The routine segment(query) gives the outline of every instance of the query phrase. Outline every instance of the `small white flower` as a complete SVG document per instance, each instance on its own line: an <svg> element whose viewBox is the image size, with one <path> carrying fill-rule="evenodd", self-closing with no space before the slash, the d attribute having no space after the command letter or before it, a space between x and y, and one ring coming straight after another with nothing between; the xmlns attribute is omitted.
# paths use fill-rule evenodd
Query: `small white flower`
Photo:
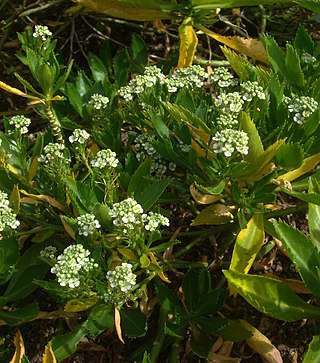
<svg viewBox="0 0 320 363"><path fill-rule="evenodd" d="M108 271L107 276L106 276L108 281L110 285L113 290L122 292L123 293L129 293L132 289L133 287L136 283L136 276L132 271L132 265L128 263L122 263L122 264L118 266L112 271Z"/></svg>
<svg viewBox="0 0 320 363"><path fill-rule="evenodd" d="M36 38L42 38L40 39L44 42L52 36L52 32L49 30L47 26L37 25L35 27L35 32L34 30L33 37Z"/></svg>
<svg viewBox="0 0 320 363"><path fill-rule="evenodd" d="M216 67L213 72L209 74L208 78L208 82L211 83L215 83L221 88L227 88L231 86L233 86L237 83L233 76L226 67Z"/></svg>
<svg viewBox="0 0 320 363"><path fill-rule="evenodd" d="M290 100L287 96L284 100L286 102L288 109L289 112L293 114L293 119L296 123L301 124L309 117L315 112L318 107L318 103L314 98L307 96L294 96L294 98Z"/></svg>
<svg viewBox="0 0 320 363"><path fill-rule="evenodd" d="M93 160L91 161L91 165L94 167L101 169L108 167L116 168L119 162L119 161L116 157L116 153L110 150L110 149L106 149L98 152Z"/></svg>
<svg viewBox="0 0 320 363"><path fill-rule="evenodd" d="M222 93L217 97L216 101L216 105L221 112L225 114L232 113L239 113L242 109L244 102L239 92L234 92L230 93Z"/></svg>
<svg viewBox="0 0 320 363"><path fill-rule="evenodd" d="M248 143L249 139L246 133L242 131L230 129L226 129L224 130L218 131L212 139L214 143L213 146L214 152L219 153L223 153L227 157L231 157L236 149L240 154L247 155L249 150Z"/></svg>
<svg viewBox="0 0 320 363"><path fill-rule="evenodd" d="M7 193L0 191L0 232L4 230L5 227L9 227L12 229L16 229L20 224L20 223L16 218L16 216L13 211L9 205L9 202Z"/></svg>
<svg viewBox="0 0 320 363"><path fill-rule="evenodd" d="M77 218L79 235L83 235L85 236L92 235L95 231L101 227L99 222L95 217L93 214L85 214L78 217Z"/></svg>
<svg viewBox="0 0 320 363"><path fill-rule="evenodd" d="M142 218L144 222L144 226L146 230L152 232L159 228L161 226L169 226L169 219L166 217L158 213L150 212L148 213L150 214L144 214L143 213Z"/></svg>
<svg viewBox="0 0 320 363"><path fill-rule="evenodd" d="M20 130L21 134L25 134L28 133L28 128L31 123L31 120L28 118L22 115L16 115L18 116L14 116L9 120L9 124L15 127L15 129Z"/></svg>
<svg viewBox="0 0 320 363"><path fill-rule="evenodd" d="M88 140L90 138L90 134L86 131L82 129L75 129L72 134L69 138L70 143L74 143L85 144Z"/></svg>
<svg viewBox="0 0 320 363"><path fill-rule="evenodd" d="M50 164L57 161L58 162L65 162L67 161L64 154L65 147L63 144L57 143L50 143L43 148L43 153L38 159L40 163L46 164Z"/></svg>
<svg viewBox="0 0 320 363"><path fill-rule="evenodd" d="M41 250L40 252L40 256L46 258L50 259L54 259L56 258L57 248L54 246L48 246Z"/></svg>
<svg viewBox="0 0 320 363"><path fill-rule="evenodd" d="M250 102L253 98L257 97L258 99L265 100L266 96L263 90L262 86L259 85L257 81L251 82L252 81L248 81L244 82L240 85L241 89L242 97L244 101Z"/></svg>
<svg viewBox="0 0 320 363"><path fill-rule="evenodd" d="M93 108L96 110L104 109L108 107L109 99L108 97L98 94L93 94L90 99L89 104L92 104Z"/></svg>

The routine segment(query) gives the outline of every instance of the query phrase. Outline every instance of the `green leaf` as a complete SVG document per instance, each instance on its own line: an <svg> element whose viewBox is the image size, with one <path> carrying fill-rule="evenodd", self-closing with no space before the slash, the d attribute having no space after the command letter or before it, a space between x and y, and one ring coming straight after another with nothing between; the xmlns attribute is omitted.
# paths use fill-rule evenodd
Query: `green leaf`
<svg viewBox="0 0 320 363"><path fill-rule="evenodd" d="M320 266L320 259L318 250L306 236L299 231L283 222L274 222L275 229L279 239L281 240L290 258L293 262L305 284L313 293L316 297L320 298L319 279L318 273Z"/></svg>
<svg viewBox="0 0 320 363"><path fill-rule="evenodd" d="M304 155L303 149L301 145L297 143L294 144L292 143L288 144L283 144L279 149L276 154L276 156L277 164L282 167L287 171L299 168L302 164Z"/></svg>
<svg viewBox="0 0 320 363"><path fill-rule="evenodd" d="M68 100L74 109L77 111L80 116L82 116L83 108L83 104L81 96L77 89L76 85L69 83L66 85L66 89Z"/></svg>
<svg viewBox="0 0 320 363"><path fill-rule="evenodd" d="M51 341L51 346L53 350L55 356L58 361L66 358L73 354L76 350L78 344L83 337L88 334L88 330L85 322L80 324L73 330L63 335L58 335L54 337Z"/></svg>
<svg viewBox="0 0 320 363"><path fill-rule="evenodd" d="M37 316L39 312L39 311L38 307L36 303L32 303L32 304L27 305L19 309L11 311L6 311L0 310L0 319L4 320L8 325L13 326L22 324L31 320Z"/></svg>
<svg viewBox="0 0 320 363"><path fill-rule="evenodd" d="M311 237L311 242L314 244L318 251L320 251L320 206L309 202L308 207L308 221L309 229ZM309 183L309 194L311 195L314 193L320 194L320 189L319 182L314 178L310 178Z"/></svg>
<svg viewBox="0 0 320 363"><path fill-rule="evenodd" d="M91 336L95 337L107 329L111 327L114 323L114 309L112 305L108 305L101 301L92 308L88 317L86 324L86 326Z"/></svg>
<svg viewBox="0 0 320 363"><path fill-rule="evenodd" d="M142 37L141 37L137 34L134 33L132 36L131 43L131 49L134 62L139 66L143 66L147 64L148 60L148 50L144 41Z"/></svg>
<svg viewBox="0 0 320 363"><path fill-rule="evenodd" d="M104 64L100 58L93 54L94 53L89 52L88 57L88 61L92 74L93 77L96 82L100 82L99 81L103 82L108 76L107 70Z"/></svg>
<svg viewBox="0 0 320 363"><path fill-rule="evenodd" d="M253 335L252 334L249 330L248 330L241 324L238 322L233 320L229 320L229 324L225 327L220 330L219 335L221 335L222 336L224 340L230 340L234 342L240 342L246 340Z"/></svg>
<svg viewBox="0 0 320 363"><path fill-rule="evenodd" d="M309 345L308 350L303 361L303 363L320 363L320 353L319 355L320 349L320 335L315 335Z"/></svg>
<svg viewBox="0 0 320 363"><path fill-rule="evenodd" d="M114 59L113 68L114 66L114 73L115 79L119 87L126 85L129 70L130 66L130 61L128 51L125 49L121 50L123 51L118 52Z"/></svg>
<svg viewBox="0 0 320 363"><path fill-rule="evenodd" d="M207 292L203 294L199 295L198 301L196 305L193 310L194 310L194 314L198 316L203 316L215 313L221 308L224 302L225 296L225 291L219 289L215 289Z"/></svg>
<svg viewBox="0 0 320 363"><path fill-rule="evenodd" d="M177 297L173 293L173 292L164 285L160 283L158 283L155 288L156 288L156 292L158 300L164 310L166 310L172 313L176 311L182 316L183 314L183 310Z"/></svg>
<svg viewBox="0 0 320 363"><path fill-rule="evenodd" d="M139 311L140 310L131 310L121 309L120 313L121 317L121 324L123 331L126 336L130 338L134 338L141 337L145 335L147 331L147 316Z"/></svg>
<svg viewBox="0 0 320 363"><path fill-rule="evenodd" d="M131 178L128 186L127 193L129 196L133 194L135 199L139 198L143 192L144 191L148 188L150 184L150 180L147 178L150 177L151 163L151 159L148 158L142 162L136 170L134 174L133 174Z"/></svg>
<svg viewBox="0 0 320 363"><path fill-rule="evenodd" d="M290 190L286 188L282 187L278 188L283 192L291 196L299 199L306 202L311 203L318 205L320 205L320 194L306 194L301 192L297 192L293 190Z"/></svg>
<svg viewBox="0 0 320 363"><path fill-rule="evenodd" d="M300 87L303 88L305 83L304 76L301 67L300 62L300 58L297 52L291 44L287 44L285 61L287 70L288 78L288 79L291 83Z"/></svg>
<svg viewBox="0 0 320 363"><path fill-rule="evenodd" d="M218 332L222 329L228 326L228 319L224 318L216 317L207 318L209 317L196 317L192 318L192 321L195 322L201 326L203 330L209 334L212 334Z"/></svg>
<svg viewBox="0 0 320 363"><path fill-rule="evenodd" d="M83 71L80 71L78 74L76 81L76 88L83 101L87 101L84 97L91 93L92 88L92 84L90 80Z"/></svg>
<svg viewBox="0 0 320 363"><path fill-rule="evenodd" d="M258 310L269 316L286 321L294 321L304 319L319 319L320 315L320 308L310 305L300 298L286 285L280 281L272 278L256 275L241 274L230 270L224 270L223 272L231 287L236 291L250 304Z"/></svg>
<svg viewBox="0 0 320 363"><path fill-rule="evenodd" d="M243 81L249 80L248 79L253 67L250 63L245 57L238 54L236 52L225 46L224 45L221 49L226 58L229 62L232 68L240 78Z"/></svg>
<svg viewBox="0 0 320 363"><path fill-rule="evenodd" d="M248 154L245 156L245 160L250 162L252 161L261 154L264 150L259 134L253 121L251 120L250 115L244 112L241 112L240 115L239 119L240 125L240 129L247 133L249 140L248 144L249 148Z"/></svg>
<svg viewBox="0 0 320 363"><path fill-rule="evenodd" d="M275 72L283 78L281 79L288 79L289 77L287 71L285 59L285 54L281 48L278 45L274 39L270 36L265 36L264 39L265 44L267 52L269 56L269 60L272 67Z"/></svg>
<svg viewBox="0 0 320 363"><path fill-rule="evenodd" d="M193 311L197 303L200 296L197 293L198 283L198 273L192 268L191 267L185 275L182 282L182 288L185 299L188 306L188 311Z"/></svg>
<svg viewBox="0 0 320 363"><path fill-rule="evenodd" d="M144 191L136 200L140 203L144 211L147 211L151 209L161 196L165 190L169 185L171 181L172 180L168 178L166 179L162 179L157 181L151 185L146 189Z"/></svg>
<svg viewBox="0 0 320 363"><path fill-rule="evenodd" d="M304 51L312 55L314 51L314 43L311 37L303 26L299 26L296 35L294 42L294 46L296 50L298 50L301 55Z"/></svg>
<svg viewBox="0 0 320 363"><path fill-rule="evenodd" d="M14 234L8 235L2 232L2 238L0 241L0 285L1 285L8 281L14 272L16 262L19 256L19 245L17 236Z"/></svg>
<svg viewBox="0 0 320 363"><path fill-rule="evenodd" d="M233 251L232 257L230 265L230 270L243 273L248 273L254 261L264 242L264 218L262 213L255 213L248 223L247 228L240 231L236 239L235 245Z"/></svg>

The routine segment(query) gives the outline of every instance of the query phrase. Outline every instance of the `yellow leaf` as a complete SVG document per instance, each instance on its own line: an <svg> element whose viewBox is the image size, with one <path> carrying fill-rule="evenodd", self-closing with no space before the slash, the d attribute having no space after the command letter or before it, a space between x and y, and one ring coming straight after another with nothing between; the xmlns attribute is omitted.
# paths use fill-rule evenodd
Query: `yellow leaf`
<svg viewBox="0 0 320 363"><path fill-rule="evenodd" d="M117 334L118 337L120 341L124 344L126 344L125 343L122 337L121 326L121 319L120 312L115 308L114 316L115 326Z"/></svg>
<svg viewBox="0 0 320 363"><path fill-rule="evenodd" d="M180 45L178 65L178 68L182 68L187 67L192 65L193 60L196 49L198 43L198 39L192 25L192 17L186 17L180 27L179 26Z"/></svg>
<svg viewBox="0 0 320 363"><path fill-rule="evenodd" d="M199 204L211 204L215 202L224 197L225 196L221 194L217 195L213 195L205 194L201 192L196 188L194 184L193 183L190 187L190 192L195 201Z"/></svg>
<svg viewBox="0 0 320 363"><path fill-rule="evenodd" d="M82 301L78 299L73 299L68 301L64 308L64 311L69 312L77 312L84 311L96 304L99 299L100 298L96 295L86 298L85 302Z"/></svg>
<svg viewBox="0 0 320 363"><path fill-rule="evenodd" d="M137 7L130 6L125 4L120 1L112 0L73 0L78 4L82 6L95 12L102 13L107 15L113 17L121 19L139 21L152 21L160 19L169 19L173 17L169 14L161 11L147 8ZM73 12L78 9L71 8L70 12Z"/></svg>
<svg viewBox="0 0 320 363"><path fill-rule="evenodd" d="M41 98L27 94L23 92L16 88L12 87L9 85L1 81L0 82L0 88L4 89L6 91L19 96L24 97L29 99L34 100L40 103L44 103L44 102Z"/></svg>
<svg viewBox="0 0 320 363"><path fill-rule="evenodd" d="M147 254L150 258L152 262L153 263L160 268L159 269L157 272L157 274L160 278L162 280L167 283L171 283L171 282L165 275L161 269L161 267L159 266L157 261L153 253L152 252L148 252L148 254Z"/></svg>
<svg viewBox="0 0 320 363"><path fill-rule="evenodd" d="M45 350L45 351L43 355L43 363L57 363L56 359L53 352L50 342L46 345Z"/></svg>
<svg viewBox="0 0 320 363"><path fill-rule="evenodd" d="M64 220L64 216L62 215L60 215L60 219L63 225L65 230L68 234L73 240L76 240L76 237L75 232L69 224Z"/></svg>
<svg viewBox="0 0 320 363"><path fill-rule="evenodd" d="M243 325L246 329L252 333L252 336L246 340L248 344L252 350L260 355L264 363L282 363L283 361L280 353L278 349L273 345L269 339L258 330L246 321L244 320L240 320L241 325Z"/></svg>
<svg viewBox="0 0 320 363"><path fill-rule="evenodd" d="M264 219L262 213L255 213L248 223L247 228L240 231L236 239L235 245L233 251L230 267L230 270L241 273L248 273L255 259L257 254L260 250L264 242Z"/></svg>
<svg viewBox="0 0 320 363"><path fill-rule="evenodd" d="M219 225L224 224L230 222L233 218L233 216L230 210L230 207L228 207L222 204L214 204L202 210L198 215L193 221L191 225L191 226L208 225Z"/></svg>
<svg viewBox="0 0 320 363"><path fill-rule="evenodd" d="M17 184L15 184L10 196L10 203L13 207L14 213L17 215L19 213L20 209L20 198L19 185Z"/></svg>
<svg viewBox="0 0 320 363"><path fill-rule="evenodd" d="M9 363L21 363L23 357L25 353L25 349L23 339L19 330L18 330L15 336L14 341L15 349L15 353L12 359Z"/></svg>
<svg viewBox="0 0 320 363"><path fill-rule="evenodd" d="M21 193L28 196L30 198L35 200L49 203L52 206L64 212L66 212L65 206L61 203L55 199L49 196L45 195L41 195L29 194L28 192L24 190L20 190Z"/></svg>
<svg viewBox="0 0 320 363"><path fill-rule="evenodd" d="M36 174L38 169L39 164L38 157L36 157L32 160L28 173L28 180L31 182Z"/></svg>
<svg viewBox="0 0 320 363"><path fill-rule="evenodd" d="M133 252L132 250L125 248L118 248L117 251L122 255L130 260L135 261L137 260L137 258Z"/></svg>
<svg viewBox="0 0 320 363"><path fill-rule="evenodd" d="M316 154L311 156L303 160L302 165L298 168L289 172L278 177L277 180L285 180L290 182L305 174L314 168L320 161L320 152Z"/></svg>
<svg viewBox="0 0 320 363"><path fill-rule="evenodd" d="M256 39L250 38L242 38L238 36L223 36L213 32L200 24L196 24L195 27L219 42L224 44L240 53L244 54L263 63L268 64L269 62L268 57L266 51L262 42Z"/></svg>

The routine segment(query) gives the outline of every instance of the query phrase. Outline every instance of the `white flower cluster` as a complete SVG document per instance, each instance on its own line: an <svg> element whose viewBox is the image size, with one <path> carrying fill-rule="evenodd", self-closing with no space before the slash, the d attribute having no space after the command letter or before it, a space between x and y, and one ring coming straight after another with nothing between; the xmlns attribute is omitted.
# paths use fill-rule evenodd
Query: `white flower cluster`
<svg viewBox="0 0 320 363"><path fill-rule="evenodd" d="M244 102L239 92L233 92L227 93L221 92L223 93L220 93L216 100L216 105L220 112L227 114L231 112L232 113L239 113L242 109Z"/></svg>
<svg viewBox="0 0 320 363"><path fill-rule="evenodd" d="M43 150L43 154L38 158L39 162L45 164L49 165L54 163L57 162L61 162L65 163L66 162L71 162L66 157L64 153L65 148L66 149L64 145L59 143L50 143L44 147Z"/></svg>
<svg viewBox="0 0 320 363"><path fill-rule="evenodd" d="M142 219L141 215L143 214L143 210L140 204L138 204L133 198L128 198L120 202L112 205L114 206L110 209L109 214L113 219L114 217L113 224L118 228L122 229L125 234L130 230L133 230L137 224L142 224Z"/></svg>
<svg viewBox="0 0 320 363"><path fill-rule="evenodd" d="M93 214L87 214L81 215L77 217L78 229L79 235L83 235L85 236L92 235L95 231L101 227L99 221L97 220Z"/></svg>
<svg viewBox="0 0 320 363"><path fill-rule="evenodd" d="M169 93L173 93L182 88L188 88L193 89L202 87L204 82L208 76L208 75L200 65L192 66L178 69L171 77L166 77L157 66L146 67L143 75L139 75L133 78L128 85L123 87L118 91L118 95L129 101L133 100L134 96L141 93L146 89L154 86L158 83L161 84L165 84Z"/></svg>
<svg viewBox="0 0 320 363"><path fill-rule="evenodd" d="M80 129L75 129L72 134L69 138L69 142L71 143L75 143L84 144L87 142L90 137L90 135L86 130Z"/></svg>
<svg viewBox="0 0 320 363"><path fill-rule="evenodd" d="M133 286L136 284L136 276L132 271L132 265L128 263L123 263L120 265L116 266L114 270L112 271L108 271L107 276L106 276L111 288L114 290L117 290L126 293L131 291Z"/></svg>
<svg viewBox="0 0 320 363"><path fill-rule="evenodd" d="M136 157L138 161L142 161L146 159L146 157L150 157L152 161L151 162L151 173L156 175L159 179L164 177L168 169L171 171L175 171L177 165L173 162L167 163L156 150L153 145L152 141L155 137L154 135L142 134L135 139L133 147L136 153Z"/></svg>
<svg viewBox="0 0 320 363"><path fill-rule="evenodd" d="M248 81L241 83L240 88L241 86L241 91L243 100L249 102L254 98L256 97L262 100L266 100L266 96L263 90L262 86L259 85L257 81L251 82L252 81Z"/></svg>
<svg viewBox="0 0 320 363"><path fill-rule="evenodd" d="M237 84L237 82L234 78L234 77L229 71L226 67L216 67L213 72L209 74L208 79L209 84L210 83L214 83L213 82L217 84L219 88L227 88L233 86Z"/></svg>
<svg viewBox="0 0 320 363"><path fill-rule="evenodd" d="M95 157L91 162L92 166L100 169L104 169L105 167L109 167L116 168L119 162L119 161L116 156L116 153L112 151L109 149L105 149L100 151L95 155Z"/></svg>
<svg viewBox="0 0 320 363"><path fill-rule="evenodd" d="M189 153L190 152L192 148L191 145L188 145L184 143L181 140L179 143L179 147L181 151L185 153Z"/></svg>
<svg viewBox="0 0 320 363"><path fill-rule="evenodd" d="M95 110L98 110L107 108L109 102L109 98L100 94L93 94L90 99L89 104L91 104Z"/></svg>
<svg viewBox="0 0 320 363"><path fill-rule="evenodd" d="M285 103L287 103L288 111L293 114L293 119L296 123L301 124L309 117L315 112L318 107L318 103L314 98L307 96L296 96L291 100L286 97L284 99Z"/></svg>
<svg viewBox="0 0 320 363"><path fill-rule="evenodd" d="M40 252L40 256L44 258L53 259L57 258L56 257L57 252L57 248L54 246L48 246L41 250Z"/></svg>
<svg viewBox="0 0 320 363"><path fill-rule="evenodd" d="M9 226L12 229L16 229L20 224L21 223L17 220L15 215L12 209L9 205L9 202L7 193L0 191L0 231L3 231L5 227Z"/></svg>
<svg viewBox="0 0 320 363"><path fill-rule="evenodd" d="M217 118L216 123L217 121L217 126L222 129L228 128L232 128L237 125L238 125L238 121L237 114L233 113L229 113L225 114L220 114Z"/></svg>
<svg viewBox="0 0 320 363"><path fill-rule="evenodd" d="M117 227L121 229L125 235L129 230L134 230L136 226L144 224L145 230L153 232L162 225L165 226L169 226L169 219L157 213L151 212L147 213L149 214L144 213L143 208L132 198L128 198L118 203L115 203L109 212L110 217L114 219L113 224Z"/></svg>
<svg viewBox="0 0 320 363"><path fill-rule="evenodd" d="M18 116L14 116L9 120L9 124L15 127L15 129L20 130L21 134L25 134L28 133L28 128L31 123L31 120L28 118L22 115L16 115Z"/></svg>
<svg viewBox="0 0 320 363"><path fill-rule="evenodd" d="M37 25L36 24L35 29L33 35L34 38L42 38L40 39L44 42L49 38L52 36L52 32L49 30L47 26Z"/></svg>
<svg viewBox="0 0 320 363"><path fill-rule="evenodd" d="M76 288L80 286L81 281L88 278L88 273L98 268L98 264L94 262L93 258L89 258L91 252L87 250L80 244L72 245L66 248L63 253L57 257L57 262L51 269L51 273L56 274L60 286L66 286L72 289Z"/></svg>
<svg viewBox="0 0 320 363"><path fill-rule="evenodd" d="M317 63L317 58L306 52L304 52L301 57L303 63L312 65L316 65L314 64Z"/></svg>
<svg viewBox="0 0 320 363"><path fill-rule="evenodd" d="M242 131L230 129L223 129L225 130L218 131L212 139L214 143L213 146L214 152L219 153L223 153L227 157L231 157L235 150L244 155L248 155L248 143L249 139L246 133Z"/></svg>
<svg viewBox="0 0 320 363"><path fill-rule="evenodd" d="M148 213L150 214L143 214L142 217L144 224L145 229L148 231L152 232L159 228L161 226L169 226L169 219L166 217L158 213L150 212Z"/></svg>

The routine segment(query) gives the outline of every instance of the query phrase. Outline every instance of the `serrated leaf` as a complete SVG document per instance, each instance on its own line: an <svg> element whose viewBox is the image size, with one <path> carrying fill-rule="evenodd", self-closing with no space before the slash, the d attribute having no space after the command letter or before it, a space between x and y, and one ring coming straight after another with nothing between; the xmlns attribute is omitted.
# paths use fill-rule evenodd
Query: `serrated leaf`
<svg viewBox="0 0 320 363"><path fill-rule="evenodd" d="M277 233L278 237L282 242L290 258L293 262L305 284L313 293L316 297L320 297L318 272L320 267L320 260L318 251L308 238L304 234L283 222L274 222L274 226Z"/></svg>
<svg viewBox="0 0 320 363"><path fill-rule="evenodd" d="M230 266L230 270L238 272L247 274L252 266L254 261L264 242L264 219L263 214L259 213L255 213L248 223L247 228L240 231L236 239L234 247L231 261Z"/></svg>
<svg viewBox="0 0 320 363"><path fill-rule="evenodd" d="M221 49L226 58L229 62L232 68L242 81L244 81L248 80L250 73L252 69L252 66L248 60L243 56L236 53L229 48L225 46L221 47Z"/></svg>
<svg viewBox="0 0 320 363"><path fill-rule="evenodd" d="M125 85L127 81L129 69L130 67L130 61L128 51L125 49L121 50L123 51L118 52L116 56L114 58L113 66L115 79L119 87L121 87Z"/></svg>
<svg viewBox="0 0 320 363"><path fill-rule="evenodd" d="M51 346L50 342L46 345L45 350L45 351L42 358L43 359L42 363L57 363L54 353Z"/></svg>
<svg viewBox="0 0 320 363"><path fill-rule="evenodd" d="M9 363L21 363L22 361L22 359L25 353L25 349L23 339L19 329L17 331L14 339L15 351L14 355L12 359Z"/></svg>
<svg viewBox="0 0 320 363"><path fill-rule="evenodd" d="M285 60L285 55L284 51L280 48L274 39L270 36L264 36L264 41L267 52L269 56L269 61L271 66L274 71L284 79L288 78L287 70Z"/></svg>
<svg viewBox="0 0 320 363"><path fill-rule="evenodd" d="M278 280L271 278L258 275L251 275L238 273L230 270L224 270L223 272L232 288L238 293L250 304L258 310L269 316L286 321L294 321L304 319L319 319L320 315L320 308L307 303L296 295L289 287Z"/></svg>
<svg viewBox="0 0 320 363"><path fill-rule="evenodd" d="M121 323L123 331L126 336L130 338L134 338L141 337L145 335L147 331L147 316L139 311L140 310L131 310L121 309L120 313L121 317Z"/></svg>
<svg viewBox="0 0 320 363"><path fill-rule="evenodd" d="M287 73L289 77L288 79L291 83L296 85L300 87L304 87L305 82L303 72L301 68L299 56L297 52L291 44L287 44L285 62L287 70Z"/></svg>
<svg viewBox="0 0 320 363"><path fill-rule="evenodd" d="M191 17L186 17L182 23L179 28L180 45L178 65L178 68L188 67L192 65L194 56L198 42L198 39L195 32L193 28L193 23Z"/></svg>
<svg viewBox="0 0 320 363"><path fill-rule="evenodd" d="M103 81L108 77L108 74L105 66L101 59L92 53L90 52L88 55L88 60L89 64L92 74L93 77L96 82Z"/></svg>

